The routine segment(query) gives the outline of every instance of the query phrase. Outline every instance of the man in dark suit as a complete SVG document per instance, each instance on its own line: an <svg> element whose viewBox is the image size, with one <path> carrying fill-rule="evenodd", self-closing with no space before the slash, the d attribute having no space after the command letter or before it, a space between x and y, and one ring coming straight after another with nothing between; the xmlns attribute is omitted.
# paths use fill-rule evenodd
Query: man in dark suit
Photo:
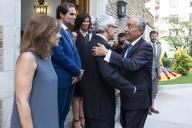
<svg viewBox="0 0 192 128"><path fill-rule="evenodd" d="M58 97L59 117L59 126L60 128L64 128L64 122L67 115L69 111L72 98L74 90L74 86L73 83L76 83L82 76L83 72L80 68L80 60L78 52L76 47L72 39L72 36L70 30L69 32L69 27L74 24L76 16L76 11L75 7L72 3L64 2L57 7L56 13L56 17L59 21L61 24L61 28L60 33L61 37L59 41L59 45L53 49L52 62L58 77Z"/></svg>
<svg viewBox="0 0 192 128"><path fill-rule="evenodd" d="M107 42L110 40L114 39L114 35L116 32L115 27L116 29L115 20L112 16L104 15L100 15L96 20L96 30L97 34L93 37L90 43L88 44L87 49L85 56L86 61L85 62L85 72L84 79L85 77L84 96L84 107L85 123L85 127L88 128L114 128L115 120L114 122L115 112L115 90L114 88L121 90L122 94L126 95L126 97L133 97L134 94L136 90L135 86L131 84L128 80L121 76L116 68L105 61L104 62L104 57L94 57L92 54L92 48L97 45L98 41L99 42L104 45L108 48L111 48L109 44Z"/></svg>
<svg viewBox="0 0 192 128"><path fill-rule="evenodd" d="M152 102L151 100L152 78L152 68L153 50L150 44L145 41L142 36L144 32L146 25L146 24L143 18L139 17L132 17L128 19L125 29L125 33L129 42L129 43L125 48L122 54L122 55L116 53L112 51L108 50L102 45L94 49L96 55L99 56L106 55L105 57L105 61L109 62L110 64L115 65L121 69L121 74L129 80L132 84L136 86L137 90L136 94L132 97L130 98L125 95L126 94L121 93L121 123L123 128L143 128L147 117L147 114Z"/></svg>

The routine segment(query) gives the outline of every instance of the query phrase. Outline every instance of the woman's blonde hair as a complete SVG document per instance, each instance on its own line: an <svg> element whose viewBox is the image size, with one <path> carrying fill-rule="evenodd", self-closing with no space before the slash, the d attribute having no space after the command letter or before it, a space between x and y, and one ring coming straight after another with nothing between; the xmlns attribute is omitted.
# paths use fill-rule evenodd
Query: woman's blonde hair
<svg viewBox="0 0 192 128"><path fill-rule="evenodd" d="M59 23L55 18L48 16L33 16L28 23L25 29L20 45L20 53L22 53L26 51L27 49L32 48L33 48L34 52L35 52L43 58L50 56L51 52L50 44L49 44L48 40L53 33L54 32L59 32L60 28L60 24Z"/></svg>

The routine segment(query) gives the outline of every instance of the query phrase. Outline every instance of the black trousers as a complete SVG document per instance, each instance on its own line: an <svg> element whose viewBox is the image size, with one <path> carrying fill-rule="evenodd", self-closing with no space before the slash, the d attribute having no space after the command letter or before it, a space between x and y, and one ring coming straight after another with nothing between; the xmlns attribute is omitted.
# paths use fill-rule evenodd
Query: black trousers
<svg viewBox="0 0 192 128"><path fill-rule="evenodd" d="M125 110L121 109L121 116L120 120L122 127L123 128L144 128L144 125L147 117L148 111L150 109L135 110Z"/></svg>
<svg viewBox="0 0 192 128"><path fill-rule="evenodd" d="M86 116L85 117L85 128L114 128L115 126L115 122L114 118L110 119L101 120L99 119L93 119Z"/></svg>

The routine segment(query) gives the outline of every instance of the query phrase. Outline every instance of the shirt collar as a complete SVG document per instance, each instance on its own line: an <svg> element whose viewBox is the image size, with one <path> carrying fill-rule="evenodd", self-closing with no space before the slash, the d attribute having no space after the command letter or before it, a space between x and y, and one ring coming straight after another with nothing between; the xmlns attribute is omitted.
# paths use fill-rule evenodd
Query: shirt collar
<svg viewBox="0 0 192 128"><path fill-rule="evenodd" d="M150 44L152 45L156 45L156 43L152 43L150 40Z"/></svg>
<svg viewBox="0 0 192 128"><path fill-rule="evenodd" d="M61 22L61 26L65 31L69 28L67 26L62 23Z"/></svg>
<svg viewBox="0 0 192 128"><path fill-rule="evenodd" d="M82 35L85 36L89 34L88 32L84 32L80 30L79 30Z"/></svg>
<svg viewBox="0 0 192 128"><path fill-rule="evenodd" d="M100 34L95 34L101 37L106 41L108 41L107 38Z"/></svg>
<svg viewBox="0 0 192 128"><path fill-rule="evenodd" d="M133 46L143 37L141 36L139 37L135 40L132 42L131 43L132 47Z"/></svg>

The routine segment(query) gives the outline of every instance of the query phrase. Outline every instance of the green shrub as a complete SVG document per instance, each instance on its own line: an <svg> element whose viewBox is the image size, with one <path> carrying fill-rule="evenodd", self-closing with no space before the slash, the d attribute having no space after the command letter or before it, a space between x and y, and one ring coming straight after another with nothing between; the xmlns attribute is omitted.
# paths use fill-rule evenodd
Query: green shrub
<svg viewBox="0 0 192 128"><path fill-rule="evenodd" d="M177 49L175 56L175 60L173 62L173 69L177 72L182 74L183 75L187 75L187 74L190 69L191 67L192 69L192 60L191 56L188 55L186 50L184 49L179 49L178 51Z"/></svg>
<svg viewBox="0 0 192 128"><path fill-rule="evenodd" d="M162 58L162 62L164 67L166 67L170 68L171 66L171 61L168 57L166 52Z"/></svg>

